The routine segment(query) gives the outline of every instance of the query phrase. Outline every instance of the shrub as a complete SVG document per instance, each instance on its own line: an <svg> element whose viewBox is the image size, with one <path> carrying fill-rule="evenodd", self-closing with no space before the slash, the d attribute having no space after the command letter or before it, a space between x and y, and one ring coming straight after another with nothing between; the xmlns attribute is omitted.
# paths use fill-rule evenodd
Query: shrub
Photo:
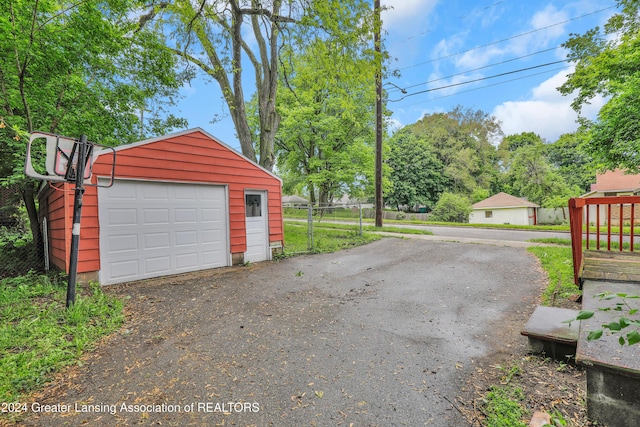
<svg viewBox="0 0 640 427"><path fill-rule="evenodd" d="M42 266L38 259L36 248L30 233L18 227L14 228L0 227L0 278L7 277L15 277L26 273L31 270L41 270Z"/></svg>
<svg viewBox="0 0 640 427"><path fill-rule="evenodd" d="M430 220L434 221L449 222L467 223L470 214L472 210L471 204L468 198L463 195L444 192L441 196L431 213Z"/></svg>

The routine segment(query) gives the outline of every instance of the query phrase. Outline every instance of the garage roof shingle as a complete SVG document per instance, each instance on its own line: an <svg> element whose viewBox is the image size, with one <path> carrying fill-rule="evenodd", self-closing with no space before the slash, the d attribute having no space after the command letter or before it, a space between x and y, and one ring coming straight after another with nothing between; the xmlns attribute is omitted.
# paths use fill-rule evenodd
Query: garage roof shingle
<svg viewBox="0 0 640 427"><path fill-rule="evenodd" d="M532 207L536 208L540 206L529 201L508 194L503 192L501 192L486 199L476 203L472 205L473 209L503 208L516 207Z"/></svg>

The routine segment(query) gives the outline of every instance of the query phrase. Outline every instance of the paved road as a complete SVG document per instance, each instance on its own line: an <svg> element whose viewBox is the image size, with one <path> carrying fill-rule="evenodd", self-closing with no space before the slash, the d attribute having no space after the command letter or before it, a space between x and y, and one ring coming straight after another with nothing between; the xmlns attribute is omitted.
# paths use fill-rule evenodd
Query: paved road
<svg viewBox="0 0 640 427"><path fill-rule="evenodd" d="M425 229L432 232L434 235L444 237L460 237L478 239L496 240L505 241L516 241L523 242L531 239L546 238L554 238L571 239L569 232L544 231L522 230L512 230L466 227L425 226L403 225L403 227L421 229ZM397 225L393 224L394 228Z"/></svg>
<svg viewBox="0 0 640 427"><path fill-rule="evenodd" d="M406 236L425 240L454 241L469 243L481 243L505 246L525 247L535 245L527 241L532 239L549 238L571 239L570 232L554 231L549 231L492 229L488 228L437 226L410 224L405 224L391 223L389 227L424 230L432 232L433 236L419 235ZM344 223L348 221L341 221L323 220L323 222ZM306 220L288 219L286 221L306 222ZM397 235L397 233L390 233L389 235Z"/></svg>
<svg viewBox="0 0 640 427"><path fill-rule="evenodd" d="M512 242L527 242L532 239L550 238L571 239L571 235L569 231L550 231L518 230L494 229L486 228L464 227L430 226L416 225L400 225L399 227L429 230L438 238L445 240L458 238L465 242L488 243L516 246L524 246ZM601 245L606 245L607 239L606 228L601 230ZM620 240L618 234L612 232L611 242L616 243ZM596 241L596 234L592 231L589 237L591 241ZM630 240L628 235L623 235L623 242L629 242ZM637 243L640 239L636 237L634 241ZM583 238L586 238L586 234L583 234Z"/></svg>
<svg viewBox="0 0 640 427"><path fill-rule="evenodd" d="M68 425L138 425L381 426L458 426L469 425L454 405L465 381L479 359L509 350L504 348L504 333L524 346L525 340L517 332L532 310L543 278L534 258L524 250L490 245L476 245L408 239L382 239L371 244L332 254L294 257L284 261L218 270L180 281L154 281L109 289L130 297L127 309L129 319L122 332L102 347L82 365L43 392L39 402L56 405L114 405L114 411L31 414L21 425L53 426ZM172 411L131 412L121 409L123 405L172 405ZM223 406L228 402L241 402L241 406Z"/></svg>

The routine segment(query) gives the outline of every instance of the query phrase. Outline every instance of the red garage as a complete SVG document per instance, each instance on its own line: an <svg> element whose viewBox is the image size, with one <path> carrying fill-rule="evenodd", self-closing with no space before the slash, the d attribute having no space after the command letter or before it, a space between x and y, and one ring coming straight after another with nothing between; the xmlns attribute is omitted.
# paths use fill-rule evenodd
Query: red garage
<svg viewBox="0 0 640 427"><path fill-rule="evenodd" d="M82 212L78 272L86 279L99 280L103 285L271 259L273 251L283 247L281 180L201 129L197 128L114 148L116 155L115 178L110 188L86 187ZM54 265L68 272L73 205L73 184L50 184L40 195L48 201L44 214L47 220L49 258ZM94 153L92 183L108 181L113 160L111 151Z"/></svg>

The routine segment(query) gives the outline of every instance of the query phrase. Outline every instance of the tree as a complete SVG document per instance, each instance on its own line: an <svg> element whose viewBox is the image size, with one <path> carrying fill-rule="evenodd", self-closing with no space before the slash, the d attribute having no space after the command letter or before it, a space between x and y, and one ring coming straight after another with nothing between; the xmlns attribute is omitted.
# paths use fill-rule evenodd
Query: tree
<svg viewBox="0 0 640 427"><path fill-rule="evenodd" d="M385 196L386 203L395 207L406 206L412 208L419 206L426 206L428 210L432 209L446 187L447 181L443 174L445 168L435 155L432 148L423 138L419 138L408 130L404 129L399 131L391 138L390 147L387 163L390 169L389 176L391 183L390 187Z"/></svg>
<svg viewBox="0 0 640 427"><path fill-rule="evenodd" d="M500 160L502 172L507 172L510 166L511 158L516 151L522 147L540 145L544 144L544 140L538 135L532 132L521 132L523 133L510 135L504 137L498 146L498 152L497 154Z"/></svg>
<svg viewBox="0 0 640 427"><path fill-rule="evenodd" d="M353 0L346 2L335 0L308 1L304 0L197 0L174 0L153 4L141 20L145 25L153 25L159 34L171 33L172 37L167 39L167 48L217 82L234 123L243 154L271 171L275 163L274 145L281 118L276 106L281 61L286 59L279 54L283 46L303 45L320 33L338 36L356 29L369 31L371 23L369 5L364 0ZM256 93L259 129L257 133L257 140L253 140L249 117L245 101L250 97L245 93L248 86L243 73L251 69Z"/></svg>
<svg viewBox="0 0 640 427"><path fill-rule="evenodd" d="M167 98L180 87L181 79L174 71L175 62L172 56L158 49L157 39L153 34L143 31L134 32L135 24L130 18L134 2L87 0L80 2L45 0L15 0L0 3L0 51L5 59L0 64L0 132L2 156L0 160L3 184L19 183L23 199L29 216L31 231L39 249L41 240L39 223L35 200L35 190L39 183L24 177L23 169L26 142L29 133L38 130L78 137L84 132L93 141L110 145L133 141L141 134L147 133L138 117L150 98ZM155 120L156 131L186 124L183 120L168 115L167 120Z"/></svg>
<svg viewBox="0 0 640 427"><path fill-rule="evenodd" d="M463 194L469 195L477 188L495 189L499 184L498 173L498 160L493 142L503 134L499 122L492 116L480 110L465 109L457 106L453 111L446 113L439 113L425 116L414 124L408 126L409 130L421 138L425 138L431 144L437 157L444 166L444 174L449 180L449 190Z"/></svg>
<svg viewBox="0 0 640 427"><path fill-rule="evenodd" d="M276 140L278 169L291 178L295 175L301 177L295 181L304 182L312 203L326 204L342 194L362 197L370 185L373 174L373 107L375 96L373 81L374 61L364 35L354 31L351 38L331 38L319 39L309 44L302 54L296 55L291 52L292 62L282 67L282 88L279 92L277 110L282 119Z"/></svg>
<svg viewBox="0 0 640 427"><path fill-rule="evenodd" d="M566 82L559 88L560 92L566 95L578 92L572 106L576 111L581 112L583 106L599 94L610 99L600 111L596 120L592 122L584 118L580 120L589 132L589 136L584 145L587 153L604 168L611 169L622 167L636 172L640 170L640 159L637 154L640 150L640 3L634 0L622 0L617 3L623 9L608 20L602 31L597 27L588 31L582 35L573 35L563 46L569 49L568 57L575 65L575 69Z"/></svg>
<svg viewBox="0 0 640 427"><path fill-rule="evenodd" d="M441 196L431 214L430 219L434 221L467 223L469 219L469 215L472 210L471 204L467 197L463 195L446 192L441 195Z"/></svg>
<svg viewBox="0 0 640 427"><path fill-rule="evenodd" d="M547 201L554 205L549 207L557 207L557 202L556 196L566 197L565 200L572 196L578 196L580 191L577 187L569 187L557 172L549 163L544 155L545 145L530 145L519 148L514 154L510 169L506 176L505 190L511 194L520 197L524 197L533 202L546 207Z"/></svg>
<svg viewBox="0 0 640 427"><path fill-rule="evenodd" d="M556 168L559 174L569 186L577 186L583 193L590 190L590 185L595 182L597 168L590 156L586 153L583 147L588 137L587 133L581 132L560 135L557 141L552 144L547 145L547 152L546 156L550 164Z"/></svg>

